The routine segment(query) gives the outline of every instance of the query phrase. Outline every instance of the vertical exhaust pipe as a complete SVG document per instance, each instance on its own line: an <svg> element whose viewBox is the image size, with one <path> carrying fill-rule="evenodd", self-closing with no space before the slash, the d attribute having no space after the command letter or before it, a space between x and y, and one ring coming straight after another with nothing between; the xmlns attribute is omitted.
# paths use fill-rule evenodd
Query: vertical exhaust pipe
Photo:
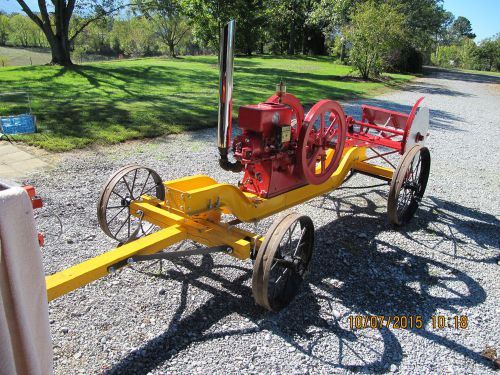
<svg viewBox="0 0 500 375"><path fill-rule="evenodd" d="M231 145L232 117L233 72L235 33L236 20L230 20L221 31L220 46L220 53L219 64L220 68L219 91L219 105L218 116L217 143L220 155L219 164L223 169L235 172L241 172L242 166L240 162L231 163L228 159L228 152Z"/></svg>

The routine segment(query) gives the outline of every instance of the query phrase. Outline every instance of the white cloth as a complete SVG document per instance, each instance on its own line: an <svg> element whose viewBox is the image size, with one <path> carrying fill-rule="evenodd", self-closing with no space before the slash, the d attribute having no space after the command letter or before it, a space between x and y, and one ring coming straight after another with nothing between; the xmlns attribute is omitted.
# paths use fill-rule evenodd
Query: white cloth
<svg viewBox="0 0 500 375"><path fill-rule="evenodd" d="M37 234L30 200L26 192L20 187L16 187L0 191L0 374L39 374L43 375L52 373L52 347L48 317L48 303L42 261L37 239Z"/></svg>

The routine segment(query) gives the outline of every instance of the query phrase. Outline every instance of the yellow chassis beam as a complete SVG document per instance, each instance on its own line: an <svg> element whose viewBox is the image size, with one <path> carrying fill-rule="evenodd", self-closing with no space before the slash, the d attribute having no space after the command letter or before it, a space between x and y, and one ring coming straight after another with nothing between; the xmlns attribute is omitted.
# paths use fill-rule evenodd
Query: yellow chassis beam
<svg viewBox="0 0 500 375"><path fill-rule="evenodd" d="M352 147L345 151L339 166L332 176L321 185L307 185L268 199L264 199L255 195L243 192L233 185L219 183L207 176L193 176L164 182L166 193L165 202L145 195L138 201L131 202L130 213L162 228L158 231L59 272L46 277L48 299L52 300L82 286L107 275L112 267L134 256L156 253L182 240L190 239L207 246L226 246L231 249L231 255L241 259L249 258L253 248L258 249L263 237L222 222L220 218L222 213L231 214L244 222L254 222L333 190L341 185L350 170L356 170L391 180L393 170L364 162L366 151L364 147Z"/></svg>

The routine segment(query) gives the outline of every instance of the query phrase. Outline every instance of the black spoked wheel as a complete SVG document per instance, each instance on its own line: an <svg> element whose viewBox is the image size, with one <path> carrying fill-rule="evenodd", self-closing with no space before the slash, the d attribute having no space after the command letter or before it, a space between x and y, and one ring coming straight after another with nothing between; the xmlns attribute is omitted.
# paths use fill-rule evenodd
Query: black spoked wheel
<svg viewBox="0 0 500 375"><path fill-rule="evenodd" d="M140 217L132 215L129 208L132 201L140 199L141 196L148 195L163 200L165 197L165 190L161 178L154 170L136 165L129 165L120 169L111 176L102 189L97 206L97 214L99 223L102 230L110 237L122 243L125 243L148 234L154 230L155 226L149 223L143 223Z"/></svg>
<svg viewBox="0 0 500 375"><path fill-rule="evenodd" d="M293 213L274 223L267 233L263 242L259 249L254 265L252 279L252 291L256 303L269 310L278 311L290 303L295 296L309 268L314 244L314 226L311 219L307 216L303 216Z"/></svg>
<svg viewBox="0 0 500 375"><path fill-rule="evenodd" d="M425 147L419 145L415 145L408 151L403 156L395 172L391 184L387 206L389 221L396 225L404 225L412 218L416 211L424 194L428 180L431 160L429 150Z"/></svg>

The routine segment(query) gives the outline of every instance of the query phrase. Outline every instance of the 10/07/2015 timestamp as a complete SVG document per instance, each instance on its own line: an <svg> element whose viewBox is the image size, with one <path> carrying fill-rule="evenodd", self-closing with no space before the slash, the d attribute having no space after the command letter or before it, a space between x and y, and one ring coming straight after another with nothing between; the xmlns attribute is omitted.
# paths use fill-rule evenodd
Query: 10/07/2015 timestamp
<svg viewBox="0 0 500 375"><path fill-rule="evenodd" d="M363 329L367 328L376 329L382 328L397 329L420 329L424 328L424 321L422 317L418 315L414 316L413 315L375 316L350 315L348 318L350 329ZM456 329L466 329L468 326L468 318L466 315L456 316L432 315L430 321L430 326L434 329L443 329L447 328Z"/></svg>

